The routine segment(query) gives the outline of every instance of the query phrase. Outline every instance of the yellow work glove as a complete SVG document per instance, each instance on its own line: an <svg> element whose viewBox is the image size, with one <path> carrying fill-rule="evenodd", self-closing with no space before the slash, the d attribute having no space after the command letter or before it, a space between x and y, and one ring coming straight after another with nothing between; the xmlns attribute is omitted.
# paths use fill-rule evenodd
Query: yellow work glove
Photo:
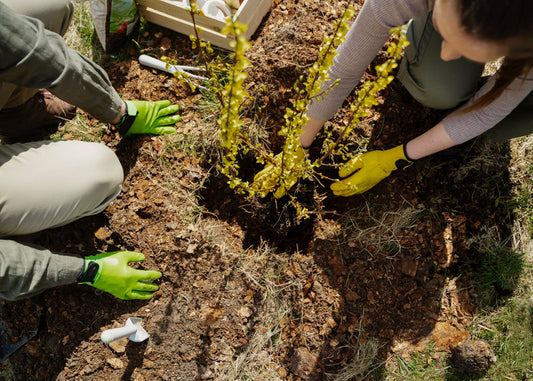
<svg viewBox="0 0 533 381"><path fill-rule="evenodd" d="M348 178L332 183L330 187L334 194L338 196L349 196L365 192L374 186L389 175L394 170L401 168L405 168L414 162L407 158L404 144L391 149L384 151L373 151L362 154L346 162L339 170L339 176ZM352 173L357 170L355 174Z"/></svg>
<svg viewBox="0 0 533 381"><path fill-rule="evenodd" d="M279 181L282 169L282 153L276 155L273 159L276 165L269 163L258 173L254 177L254 183L259 185L259 189L265 189L268 191L259 192L259 197L265 197L269 192L268 190L273 189ZM288 171L304 160L308 150L298 146L298 147L293 155L286 155L283 158L283 163L284 171ZM277 189L274 193L274 198L280 198L285 195L288 190L297 182L297 176L289 176Z"/></svg>

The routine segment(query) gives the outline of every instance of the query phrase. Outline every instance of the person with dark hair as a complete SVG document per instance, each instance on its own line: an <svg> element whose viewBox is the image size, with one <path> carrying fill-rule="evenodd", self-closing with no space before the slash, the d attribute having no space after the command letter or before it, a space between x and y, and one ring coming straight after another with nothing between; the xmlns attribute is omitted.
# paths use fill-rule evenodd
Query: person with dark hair
<svg viewBox="0 0 533 381"><path fill-rule="evenodd" d="M59 119L69 117L76 105L103 122L113 123L124 136L135 134L159 134L175 132L175 123L180 120L179 107L166 100L153 102L122 100L103 69L77 52L67 47L60 34L66 32L73 13L73 4L68 0L1 0L0 6L0 127L0 182L0 292L0 298L13 300L32 296L48 288L77 282L87 284L123 299L149 299L158 286L150 281L161 277L161 272L133 269L128 263L144 260L144 254L127 251L103 253L81 257L72 254L53 252L44 248L18 242L7 237L25 235L64 225L83 217L100 213L120 193L124 175L122 167L115 153L103 144L78 141L52 140L13 143L17 140L26 140L40 136L42 129L58 123Z"/></svg>
<svg viewBox="0 0 533 381"><path fill-rule="evenodd" d="M422 135L389 150L367 152L352 159L339 168L339 176L345 178L330 185L333 193L340 196L349 196L367 191L395 170L406 166L414 161L463 143L482 134L497 142L533 133L533 2L529 0L506 2L499 0L366 0L329 70L330 80L323 88L328 89L337 79L339 83L318 100L313 101L308 110L309 121L299 139L303 148L310 146L326 121L330 119L360 80L364 72L389 37L389 29L407 24L407 38L410 44L405 51L397 76L411 96L424 105L435 109L452 110L444 119ZM502 57L503 61L497 73L480 86L484 64Z"/></svg>

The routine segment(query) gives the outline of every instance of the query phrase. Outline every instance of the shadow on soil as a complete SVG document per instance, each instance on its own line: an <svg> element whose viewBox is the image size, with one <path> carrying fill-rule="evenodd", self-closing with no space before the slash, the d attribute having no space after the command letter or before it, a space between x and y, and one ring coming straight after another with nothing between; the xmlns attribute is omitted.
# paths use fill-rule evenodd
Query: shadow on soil
<svg viewBox="0 0 533 381"><path fill-rule="evenodd" d="M256 247L262 239L291 257L300 252L308 264L300 266L298 276L309 291L298 300L293 300L295 328L299 333L291 342L293 353L291 371L297 375L315 375L304 379L322 379L324 373L335 374L348 364L356 362L360 344L370 339L379 339L379 348L374 364L387 360L393 353L408 359L411 352L424 350L433 341L438 350L449 350L468 337L466 326L475 311L476 291L466 272L484 256L469 242L482 238L483 229L496 229L502 240L509 235L512 218L505 203L511 198L508 168L509 150L507 145L486 144L481 140L421 161L404 171L397 171L367 193L346 198L332 196L330 190L307 183L299 190L308 195L304 200L312 207L317 194L326 194L318 216L300 223L296 222L294 212L280 199L267 198L252 202L235 195L225 184L225 178L211 178L204 191L203 198L208 209L224 220L239 224L245 233L244 248ZM369 139L369 149L386 149L405 142L431 127L443 114L422 107L392 86L386 102L377 109L384 116L373 122L376 127ZM401 213L408 209L417 211L403 226L397 226ZM299 358L296 351L303 347L307 348L315 362ZM383 378L382 369L372 373L374 378ZM327 329L329 318L335 322ZM329 235L320 233L324 229L329 231Z"/></svg>

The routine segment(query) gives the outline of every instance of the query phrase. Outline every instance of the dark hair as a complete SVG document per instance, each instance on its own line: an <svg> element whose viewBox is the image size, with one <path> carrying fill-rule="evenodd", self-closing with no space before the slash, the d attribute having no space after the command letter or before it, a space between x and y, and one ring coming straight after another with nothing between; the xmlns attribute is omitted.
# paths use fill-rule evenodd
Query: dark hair
<svg viewBox="0 0 533 381"><path fill-rule="evenodd" d="M467 33L481 40L499 43L505 43L509 48L509 54L505 56L503 61L497 73L496 82L492 89L472 104L468 109L476 109L485 106L498 98L509 84L516 78L527 74L533 67L533 0L514 0L510 1L494 0L456 0L458 4L461 23Z"/></svg>

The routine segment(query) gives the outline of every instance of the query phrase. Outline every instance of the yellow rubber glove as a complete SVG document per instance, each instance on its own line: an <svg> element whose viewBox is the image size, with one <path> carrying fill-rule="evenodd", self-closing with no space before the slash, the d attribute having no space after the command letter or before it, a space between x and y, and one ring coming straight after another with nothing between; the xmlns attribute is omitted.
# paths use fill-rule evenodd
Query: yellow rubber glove
<svg viewBox="0 0 533 381"><path fill-rule="evenodd" d="M273 158L276 165L269 163L258 173L254 177L254 183L259 184L259 189L273 189L278 182L281 174L282 152ZM286 155L283 159L284 170L288 170L292 168L297 164L303 161L308 151L300 146L295 150L295 155L291 157ZM274 193L274 198L280 198L285 195L288 190L297 182L297 176L289 176L284 183L280 184L278 188ZM258 193L260 197L265 197L269 192L267 191Z"/></svg>
<svg viewBox="0 0 533 381"><path fill-rule="evenodd" d="M339 176L348 178L332 183L330 187L334 194L338 196L349 196L365 192L374 186L389 175L394 170L407 167L413 163L406 155L404 145L401 145L385 151L373 151L362 154L346 162L339 170ZM355 174L352 173L357 170Z"/></svg>
<svg viewBox="0 0 533 381"><path fill-rule="evenodd" d="M150 299L153 293L159 289L158 285L148 281L160 278L163 275L158 271L151 271L135 269L127 265L131 262L143 261L146 257L141 253L126 251L116 251L118 252L102 253L97 255L85 257L85 264L83 272L78 279L79 284L88 284L96 288L109 293L120 299L126 300L137 299Z"/></svg>

